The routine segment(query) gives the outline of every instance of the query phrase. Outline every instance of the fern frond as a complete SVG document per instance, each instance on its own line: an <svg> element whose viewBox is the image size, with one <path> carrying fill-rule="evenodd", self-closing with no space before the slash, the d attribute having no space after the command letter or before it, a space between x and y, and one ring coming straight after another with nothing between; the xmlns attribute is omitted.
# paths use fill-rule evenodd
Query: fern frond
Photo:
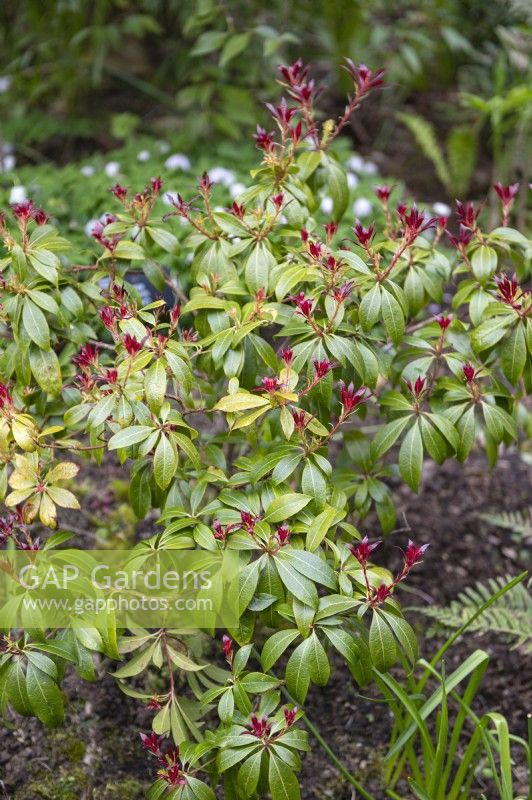
<svg viewBox="0 0 532 800"><path fill-rule="evenodd" d="M513 647L522 649L526 653L532 652L532 597L526 584L519 583L503 595L471 623L469 630L482 634L493 633L503 636L505 640L512 641ZM477 610L495 593L505 586L512 578L507 576L489 580L486 584L479 582L474 586L466 588L458 597L447 606L418 607L414 609L432 619L435 623L428 631L428 635L437 635L443 632L459 628L472 617Z"/></svg>
<svg viewBox="0 0 532 800"><path fill-rule="evenodd" d="M399 113L398 117L408 128L414 136L419 146L424 154L432 163L435 169L437 175L443 186L450 190L452 182L451 176L448 167L446 163L444 154L439 145L433 125L418 115L407 113Z"/></svg>
<svg viewBox="0 0 532 800"><path fill-rule="evenodd" d="M477 516L482 519L496 526L511 530L511 531L520 535L525 539L532 538L532 506L522 510L506 511L487 513L482 513Z"/></svg>

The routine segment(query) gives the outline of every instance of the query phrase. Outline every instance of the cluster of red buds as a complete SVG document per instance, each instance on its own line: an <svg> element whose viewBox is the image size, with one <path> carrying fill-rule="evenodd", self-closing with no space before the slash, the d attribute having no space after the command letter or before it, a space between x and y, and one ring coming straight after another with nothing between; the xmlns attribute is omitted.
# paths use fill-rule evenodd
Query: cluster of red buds
<svg viewBox="0 0 532 800"><path fill-rule="evenodd" d="M218 520L214 520L213 525L213 532L214 538L218 541L225 542L229 534L241 527L238 523L233 523L224 525Z"/></svg>
<svg viewBox="0 0 532 800"><path fill-rule="evenodd" d="M438 222L438 217L432 217L429 218L425 216L424 212L420 212L414 204L410 211L405 210L402 214L398 213L404 226L404 238L406 243L410 245L415 241L417 237L427 230L434 227Z"/></svg>
<svg viewBox="0 0 532 800"><path fill-rule="evenodd" d="M38 225L43 225L47 223L49 218L43 209L35 206L32 200L28 199L15 203L10 206L14 216L24 229L29 221L32 220Z"/></svg>
<svg viewBox="0 0 532 800"><path fill-rule="evenodd" d="M254 533L255 526L258 520L258 517L256 517L249 512L241 511L240 515L241 519L241 527L245 529L247 533L252 534Z"/></svg>
<svg viewBox="0 0 532 800"><path fill-rule="evenodd" d="M179 787L186 785L186 778L182 770L179 747L175 746L165 753L162 750L162 745L164 741L164 737L152 732L148 734L140 733L141 742L146 750L152 755L156 757L161 767L158 771L158 775L172 787Z"/></svg>
<svg viewBox="0 0 532 800"><path fill-rule="evenodd" d="M22 507L17 507L14 512L4 517L0 518L0 545L5 544L9 538L15 545L16 549L28 551L36 551L40 549L40 538L32 539L25 521Z"/></svg>
<svg viewBox="0 0 532 800"><path fill-rule="evenodd" d="M251 717L250 722L248 726L248 731L254 736L260 739L266 739L270 735L271 729L271 724L267 718L259 719L254 713Z"/></svg>
<svg viewBox="0 0 532 800"><path fill-rule="evenodd" d="M94 223L90 232L92 237L102 246L114 254L117 246L123 237L121 234L114 234L113 236L109 237L105 235L105 228L109 225L117 221L117 217L112 214L105 214L103 219Z"/></svg>
<svg viewBox="0 0 532 800"><path fill-rule="evenodd" d="M128 196L128 189L117 183L110 189L111 193L115 196L128 212L134 214L137 222L142 225L146 223L156 201L161 191L163 184L161 177L152 177L149 183L142 192L137 192L130 199Z"/></svg>
<svg viewBox="0 0 532 800"><path fill-rule="evenodd" d="M500 182L496 182L493 187L501 200L503 215L502 223L504 227L508 225L510 212L514 203L515 198L519 192L520 184L518 183L511 184L507 186L503 186Z"/></svg>
<svg viewBox="0 0 532 800"><path fill-rule="evenodd" d="M310 418L306 415L304 411L302 410L291 409L291 412L294 423L295 429L301 432L307 427Z"/></svg>
<svg viewBox="0 0 532 800"><path fill-rule="evenodd" d="M79 353L72 358L72 362L81 370L80 374L76 375L75 379L80 389L89 392L96 386L99 381L105 384L115 384L118 379L118 371L114 368L104 368L99 363L97 349L90 344L82 345ZM106 389L104 394L112 390Z"/></svg>
<svg viewBox="0 0 532 800"><path fill-rule="evenodd" d="M381 539L371 543L366 535L360 543L349 545L349 549L360 565L363 571L366 588L367 599L372 606L380 605L389 598L396 586L406 579L411 569L417 564L421 562L429 544L418 546L410 539L403 553L403 562L402 567L391 584L382 584L376 587L370 585L368 577L368 566L371 555L381 543Z"/></svg>
<svg viewBox="0 0 532 800"><path fill-rule="evenodd" d="M474 235L473 231L469 228L462 225L459 226L459 234L456 236L450 232L446 231L448 238L454 248L464 257L466 257L466 249L472 240Z"/></svg>
<svg viewBox="0 0 532 800"><path fill-rule="evenodd" d="M497 286L497 290L499 298L502 302L518 311L522 310L524 297L529 294L529 291L522 291L519 286L515 272L511 277L504 273L502 275L495 278Z"/></svg>
<svg viewBox="0 0 532 800"><path fill-rule="evenodd" d="M254 391L266 391L267 393L272 395L283 387L282 383L278 377L264 377L261 381L261 386L255 387Z"/></svg>
<svg viewBox="0 0 532 800"><path fill-rule="evenodd" d="M356 391L352 382L348 386L341 380L339 384L341 400L343 409L342 412L343 417L345 417L357 409L359 405L365 401L366 397L367 388L363 385Z"/></svg>
<svg viewBox="0 0 532 800"><path fill-rule="evenodd" d="M318 381L322 379L333 369L334 365L331 361L327 359L321 360L313 360L313 364L315 372L315 380L317 379Z"/></svg>
<svg viewBox="0 0 532 800"><path fill-rule="evenodd" d="M102 293L111 304L106 305L98 311L101 320L104 325L110 332L115 339L118 335L118 329L117 325L118 321L135 317L137 311L135 303L129 297L127 291L116 283L113 283L108 292Z"/></svg>
<svg viewBox="0 0 532 800"><path fill-rule="evenodd" d="M477 228L477 221L483 206L481 205L477 208L470 202L463 203L463 202L456 200L456 213L459 224L473 232L475 232Z"/></svg>
<svg viewBox="0 0 532 800"><path fill-rule="evenodd" d="M373 223L372 223L366 228L357 220L355 225L353 231L359 243L364 249L368 249L375 232L375 227Z"/></svg>
<svg viewBox="0 0 532 800"><path fill-rule="evenodd" d="M297 309L297 313L302 316L306 319L311 319L314 307L314 301L306 297L304 292L300 292L299 294L294 296L290 296L289 299L296 305Z"/></svg>

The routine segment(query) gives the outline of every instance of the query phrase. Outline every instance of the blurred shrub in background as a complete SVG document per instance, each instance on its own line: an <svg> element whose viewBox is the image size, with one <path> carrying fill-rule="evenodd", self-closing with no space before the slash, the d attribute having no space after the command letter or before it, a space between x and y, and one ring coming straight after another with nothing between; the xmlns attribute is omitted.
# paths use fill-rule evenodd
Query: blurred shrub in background
<svg viewBox="0 0 532 800"><path fill-rule="evenodd" d="M467 191L472 184L483 192L495 174L500 180L522 179L532 108L532 91L530 87L531 7L523 0L463 3L458 0L337 0L292 1L272 0L266 5L248 0L94 0L50 0L44 14L41 0L4 4L0 10L0 40L4 61L0 84L1 138L16 145L17 157L34 161L49 157L63 162L95 150L112 148L140 133L179 134L188 153L197 150L200 139L239 139L254 123L263 100L271 94L277 64L300 55L315 64L317 72L336 75L324 104L333 115L346 88L346 76L335 66L346 54L387 70L388 91L382 93L379 105L362 113L354 133L363 148L383 152L393 164L413 157L422 168L422 181L436 183L433 195L445 190L449 196ZM397 129L397 110L404 107L404 144L391 144L391 132Z"/></svg>

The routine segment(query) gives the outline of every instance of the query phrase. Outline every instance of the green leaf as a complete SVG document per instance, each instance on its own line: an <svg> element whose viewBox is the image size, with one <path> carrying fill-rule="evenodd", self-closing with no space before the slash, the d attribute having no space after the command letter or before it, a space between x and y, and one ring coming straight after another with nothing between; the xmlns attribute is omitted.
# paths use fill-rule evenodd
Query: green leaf
<svg viewBox="0 0 532 800"><path fill-rule="evenodd" d="M356 642L352 635L340 628L323 626L323 631L333 646L344 658L349 666L353 667L359 661L359 650Z"/></svg>
<svg viewBox="0 0 532 800"><path fill-rule="evenodd" d="M319 601L316 588L313 582L297 571L293 566L274 555L275 563L280 577L283 583L290 593L301 602L315 609Z"/></svg>
<svg viewBox="0 0 532 800"><path fill-rule="evenodd" d="M265 512L264 519L266 522L275 523L282 522L297 514L301 510L310 502L311 498L303 494L295 493L287 493L272 500Z"/></svg>
<svg viewBox="0 0 532 800"><path fill-rule="evenodd" d="M323 474L319 468L311 462L307 462L303 470L301 486L303 493L314 498L321 507L327 499L327 482Z"/></svg>
<svg viewBox="0 0 532 800"><path fill-rule="evenodd" d="M249 757L248 757L239 769L237 780L243 796L247 798L252 797L255 793L260 775L261 760L263 751L260 750Z"/></svg>
<svg viewBox="0 0 532 800"><path fill-rule="evenodd" d="M494 273L497 267L497 251L491 247L482 244L478 249L475 250L471 258L471 266L474 274L481 284L484 284Z"/></svg>
<svg viewBox="0 0 532 800"><path fill-rule="evenodd" d="M155 243L159 245L162 249L169 253L173 253L176 251L178 244L177 238L168 230L161 228L149 226L145 228Z"/></svg>
<svg viewBox="0 0 532 800"><path fill-rule="evenodd" d="M330 506L315 517L309 527L306 538L306 549L312 552L321 544L338 513L336 509Z"/></svg>
<svg viewBox="0 0 532 800"><path fill-rule="evenodd" d="M56 683L49 675L37 668L30 662L28 662L26 673L26 686L28 699L34 712L40 721L49 726L59 725L63 721L64 713L63 697Z"/></svg>
<svg viewBox="0 0 532 800"><path fill-rule="evenodd" d="M324 153L322 155L322 162L326 172L326 181L327 189L333 201L333 219L338 222L343 215L347 207L349 200L349 190L345 171L341 165L332 158Z"/></svg>
<svg viewBox="0 0 532 800"><path fill-rule="evenodd" d="M287 663L285 675L286 685L289 692L298 703L304 703L310 683L310 678L307 659L308 655L309 641L307 638L293 651Z"/></svg>
<svg viewBox="0 0 532 800"><path fill-rule="evenodd" d="M299 631L294 629L289 629L276 632L268 638L263 647L261 655L261 663L264 670L269 671L274 665L292 642L299 636Z"/></svg>
<svg viewBox="0 0 532 800"><path fill-rule="evenodd" d="M108 443L108 450L114 450L120 448L127 448L143 441L155 430L149 426L139 425L137 426L132 426L122 429L111 437Z"/></svg>
<svg viewBox="0 0 532 800"><path fill-rule="evenodd" d="M383 672L388 671L396 661L397 651L395 640L393 634L378 610L374 610L369 635L369 648L372 661L375 667Z"/></svg>
<svg viewBox="0 0 532 800"><path fill-rule="evenodd" d="M270 752L270 758L268 778L271 795L271 800L301 800L300 787L296 777L290 766L272 752Z"/></svg>
<svg viewBox="0 0 532 800"><path fill-rule="evenodd" d="M337 589L337 581L335 572L326 560L313 553L298 549L285 547L277 553L276 564L279 560L287 561L301 573L307 577L312 581L324 585L333 590Z"/></svg>
<svg viewBox="0 0 532 800"><path fill-rule="evenodd" d="M225 66L238 55L246 49L251 39L251 34L248 32L234 34L227 39L223 47L219 62L220 68Z"/></svg>
<svg viewBox="0 0 532 800"><path fill-rule="evenodd" d="M177 452L165 434L162 433L155 451L153 465L155 481L161 489L166 489L170 483L176 471L178 463Z"/></svg>
<svg viewBox="0 0 532 800"><path fill-rule="evenodd" d="M151 502L152 498L151 487L150 472L148 467L144 467L136 472L132 477L129 486L129 501L135 514L138 519L144 519L151 507Z"/></svg>
<svg viewBox="0 0 532 800"><path fill-rule="evenodd" d="M377 322L380 317L382 298L380 284L376 284L368 293L364 295L359 307L359 316L362 327L364 331L369 332Z"/></svg>
<svg viewBox="0 0 532 800"><path fill-rule="evenodd" d="M399 466L401 475L407 484L416 492L418 491L422 472L423 460L423 448L421 435L419 425L415 424L409 431L405 437L400 448L399 455Z"/></svg>
<svg viewBox="0 0 532 800"><path fill-rule="evenodd" d="M405 324L405 318L401 306L395 297L384 288L382 291L381 308L385 327L388 334L395 345L400 343L404 332Z"/></svg>
<svg viewBox="0 0 532 800"><path fill-rule="evenodd" d="M330 672L330 667L328 659L324 649L315 632L314 631L309 638L308 651L307 655L309 672L312 682L319 686L325 686L329 680Z"/></svg>
<svg viewBox="0 0 532 800"><path fill-rule="evenodd" d="M399 418L385 425L378 430L371 444L371 453L374 460L378 459L391 448L410 421L412 416L408 415Z"/></svg>
<svg viewBox="0 0 532 800"><path fill-rule="evenodd" d="M264 562L261 557L248 565L241 570L239 576L239 591L238 598L239 612L243 613L253 598L258 582L260 572Z"/></svg>
<svg viewBox="0 0 532 800"><path fill-rule="evenodd" d="M32 714L32 705L29 700L27 692L26 681L26 677L20 657L15 657L8 668L8 672L6 680L6 693L9 701L17 713L27 716Z"/></svg>
<svg viewBox="0 0 532 800"><path fill-rule="evenodd" d="M518 382L524 370L527 358L527 350L523 323L518 323L509 336L504 342L501 349L500 355L502 371L507 379L515 386Z"/></svg>
<svg viewBox="0 0 532 800"><path fill-rule="evenodd" d="M32 373L39 386L46 392L53 395L58 395L62 387L62 376L58 358L54 350L51 349L47 351L32 345L29 350L29 360Z"/></svg>
<svg viewBox="0 0 532 800"><path fill-rule="evenodd" d="M277 262L265 243L261 241L256 244L251 251L246 260L244 268L244 274L246 283L248 288L252 294L256 294L260 289L268 289L270 271L275 267Z"/></svg>
<svg viewBox="0 0 532 800"><path fill-rule="evenodd" d="M144 387L147 405L156 414L159 412L164 401L167 386L166 363L161 357L153 363L145 373L144 382Z"/></svg>
<svg viewBox="0 0 532 800"><path fill-rule="evenodd" d="M31 340L40 348L47 351L50 349L50 330L46 319L39 307L28 298L26 298L23 303L22 320L26 331Z"/></svg>
<svg viewBox="0 0 532 800"><path fill-rule="evenodd" d="M234 394L225 396L218 401L213 410L222 411L228 413L233 413L263 406L269 405L270 401L266 398L252 394L248 392L238 392Z"/></svg>

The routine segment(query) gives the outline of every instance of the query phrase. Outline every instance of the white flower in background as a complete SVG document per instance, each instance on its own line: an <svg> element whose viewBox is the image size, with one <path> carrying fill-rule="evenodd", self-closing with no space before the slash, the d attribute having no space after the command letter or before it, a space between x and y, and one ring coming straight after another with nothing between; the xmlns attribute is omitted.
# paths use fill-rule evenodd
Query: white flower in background
<svg viewBox="0 0 532 800"><path fill-rule="evenodd" d="M92 236L92 232L95 226L101 221L97 219L91 219L85 224L84 228L85 234L90 237Z"/></svg>
<svg viewBox="0 0 532 800"><path fill-rule="evenodd" d="M10 89L12 82L11 76L0 76L0 93L4 93L8 91Z"/></svg>
<svg viewBox="0 0 532 800"><path fill-rule="evenodd" d="M185 154L176 153L169 156L166 160L164 164L166 168L171 170L175 170L179 169L183 171L188 171L191 166L189 158Z"/></svg>
<svg viewBox="0 0 532 800"><path fill-rule="evenodd" d="M85 165L81 167L80 172L83 176L89 177L93 176L95 173L95 168L91 165Z"/></svg>
<svg viewBox="0 0 532 800"><path fill-rule="evenodd" d="M325 214L330 214L333 209L333 201L331 197L325 196L321 201L320 206L320 210Z"/></svg>
<svg viewBox="0 0 532 800"><path fill-rule="evenodd" d="M350 172L348 172L347 175L347 183L349 188L352 189L357 187L359 183L359 178L358 180L357 176Z"/></svg>
<svg viewBox="0 0 532 800"><path fill-rule="evenodd" d="M112 161L106 164L104 168L106 175L110 177L114 177L118 175L120 171L120 163Z"/></svg>
<svg viewBox="0 0 532 800"><path fill-rule="evenodd" d="M159 141L157 144L160 153L164 154L170 151L170 146L168 142L164 141Z"/></svg>
<svg viewBox="0 0 532 800"><path fill-rule="evenodd" d="M177 192L169 191L164 193L162 198L165 205L170 206L177 202L178 194Z"/></svg>
<svg viewBox="0 0 532 800"><path fill-rule="evenodd" d="M222 206L215 206L213 210L216 212L224 212L226 209Z"/></svg>
<svg viewBox="0 0 532 800"><path fill-rule="evenodd" d="M373 207L371 201L366 198L362 197L357 199L356 199L353 205L353 209L355 216L361 218L366 217L372 213Z"/></svg>
<svg viewBox="0 0 532 800"><path fill-rule="evenodd" d="M279 222L282 224L287 224L288 222L288 221L287 217L283 214L281 214L279 218Z"/></svg>
<svg viewBox="0 0 532 800"><path fill-rule="evenodd" d="M223 167L215 167L208 171L209 179L214 183L220 183L226 186L229 186L235 182L235 176L233 172Z"/></svg>
<svg viewBox="0 0 532 800"><path fill-rule="evenodd" d="M437 216L448 217L451 215L452 211L451 207L445 203L441 202L437 202L433 204L433 211Z"/></svg>
<svg viewBox="0 0 532 800"><path fill-rule="evenodd" d="M9 198L9 203L13 204L22 202L27 199L27 194L26 187L22 185L15 185L11 190Z"/></svg>
<svg viewBox="0 0 532 800"><path fill-rule="evenodd" d="M6 153L6 154L0 157L0 171L5 172L9 172L13 170L16 165L16 161L15 156L10 153Z"/></svg>
<svg viewBox="0 0 532 800"><path fill-rule="evenodd" d="M148 161L151 157L151 153L147 150L141 150L137 155L137 160L140 162L144 162Z"/></svg>
<svg viewBox="0 0 532 800"><path fill-rule="evenodd" d="M361 156L357 155L352 155L348 160L347 164L349 169L355 172L361 172L364 167L364 161Z"/></svg>
<svg viewBox="0 0 532 800"><path fill-rule="evenodd" d="M378 169L377 165L373 162L368 161L364 163L362 167L362 171L364 174L371 175L375 175L378 173Z"/></svg>
<svg viewBox="0 0 532 800"><path fill-rule="evenodd" d="M229 185L229 191L230 195L233 199L242 193L246 190L246 186L243 183L237 182Z"/></svg>

